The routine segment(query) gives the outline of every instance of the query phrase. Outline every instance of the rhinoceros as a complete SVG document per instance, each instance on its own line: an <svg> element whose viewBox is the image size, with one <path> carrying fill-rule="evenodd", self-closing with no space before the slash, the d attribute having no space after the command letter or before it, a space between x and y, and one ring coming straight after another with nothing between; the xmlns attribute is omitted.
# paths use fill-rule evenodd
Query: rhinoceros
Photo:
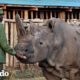
<svg viewBox="0 0 80 80"><path fill-rule="evenodd" d="M80 80L80 49L80 28L76 26L74 27L68 24L62 20L58 18L51 18L45 21L42 26L36 25L30 21L30 32L26 32L26 31L22 22L20 19L19 15L17 13L16 18L16 20L18 36L18 40L19 40L16 46L15 45L15 49L18 54L23 54L21 55L26 56L26 59L22 59L17 56L17 59L21 61L23 63L29 64L33 64L38 62L43 72L43 73L47 80Z"/></svg>

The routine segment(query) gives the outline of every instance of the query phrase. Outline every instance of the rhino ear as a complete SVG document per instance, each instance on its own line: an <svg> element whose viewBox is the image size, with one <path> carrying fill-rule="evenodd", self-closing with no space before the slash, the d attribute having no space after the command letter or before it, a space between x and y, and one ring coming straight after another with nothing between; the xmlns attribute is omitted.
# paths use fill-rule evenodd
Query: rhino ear
<svg viewBox="0 0 80 80"><path fill-rule="evenodd" d="M48 22L48 27L52 32L55 26L55 22L56 23L55 19L51 18L53 19L49 19Z"/></svg>

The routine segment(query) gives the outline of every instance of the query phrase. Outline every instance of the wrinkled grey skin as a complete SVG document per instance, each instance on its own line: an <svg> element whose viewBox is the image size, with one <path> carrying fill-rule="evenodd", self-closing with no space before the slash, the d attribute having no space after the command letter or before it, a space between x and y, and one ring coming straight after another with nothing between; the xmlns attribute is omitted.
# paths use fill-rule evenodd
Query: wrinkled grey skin
<svg viewBox="0 0 80 80"><path fill-rule="evenodd" d="M80 78L73 78L75 74L76 74L78 70L76 68L80 69L80 63L79 65L80 61L80 32L78 28L79 27L73 27L70 25L69 25L63 21L59 19L53 18L46 21L42 26L38 26L34 24L31 21L30 26L30 32L28 33L26 33L25 28L24 30L23 25L20 26L20 22L22 24L21 22L20 21L18 25L17 19L18 20L16 16L16 20L18 27L17 25L18 34L19 32L18 37L19 41L15 48L15 49L17 52L22 54L26 56L27 59L25 60L23 60L19 58L18 59L22 62L27 64L39 62L39 64L43 71L43 73L47 80L60 80L64 78L68 78L63 74L64 68L68 70L70 71L68 72L72 71L70 69L70 67L75 68L75 72L74 70L73 73L69 73L72 75L70 75L68 74L70 79L68 80L80 80ZM62 66L63 68L61 68ZM60 72L57 72L58 71Z"/></svg>

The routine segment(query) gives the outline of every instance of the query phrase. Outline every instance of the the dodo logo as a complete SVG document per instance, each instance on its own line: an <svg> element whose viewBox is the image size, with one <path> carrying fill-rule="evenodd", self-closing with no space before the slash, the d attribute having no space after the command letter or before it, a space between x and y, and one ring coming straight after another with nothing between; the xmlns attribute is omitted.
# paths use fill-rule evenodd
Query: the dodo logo
<svg viewBox="0 0 80 80"><path fill-rule="evenodd" d="M0 73L1 78L2 77L6 77L9 76L9 72L2 70Z"/></svg>

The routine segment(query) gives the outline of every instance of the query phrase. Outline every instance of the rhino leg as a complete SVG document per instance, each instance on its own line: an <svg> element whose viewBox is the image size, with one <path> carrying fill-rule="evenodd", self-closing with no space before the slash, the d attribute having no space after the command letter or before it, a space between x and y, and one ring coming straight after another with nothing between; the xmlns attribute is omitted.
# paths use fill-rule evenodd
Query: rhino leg
<svg viewBox="0 0 80 80"><path fill-rule="evenodd" d="M75 80L80 80L80 71L76 74L75 78L76 76Z"/></svg>
<svg viewBox="0 0 80 80"><path fill-rule="evenodd" d="M49 72L48 72L45 70L43 70L43 74L47 80L60 80L60 78L56 76L55 76Z"/></svg>
<svg viewBox="0 0 80 80"><path fill-rule="evenodd" d="M78 73L78 69L72 68L70 71L70 80L79 80L77 79L76 78L76 73Z"/></svg>

